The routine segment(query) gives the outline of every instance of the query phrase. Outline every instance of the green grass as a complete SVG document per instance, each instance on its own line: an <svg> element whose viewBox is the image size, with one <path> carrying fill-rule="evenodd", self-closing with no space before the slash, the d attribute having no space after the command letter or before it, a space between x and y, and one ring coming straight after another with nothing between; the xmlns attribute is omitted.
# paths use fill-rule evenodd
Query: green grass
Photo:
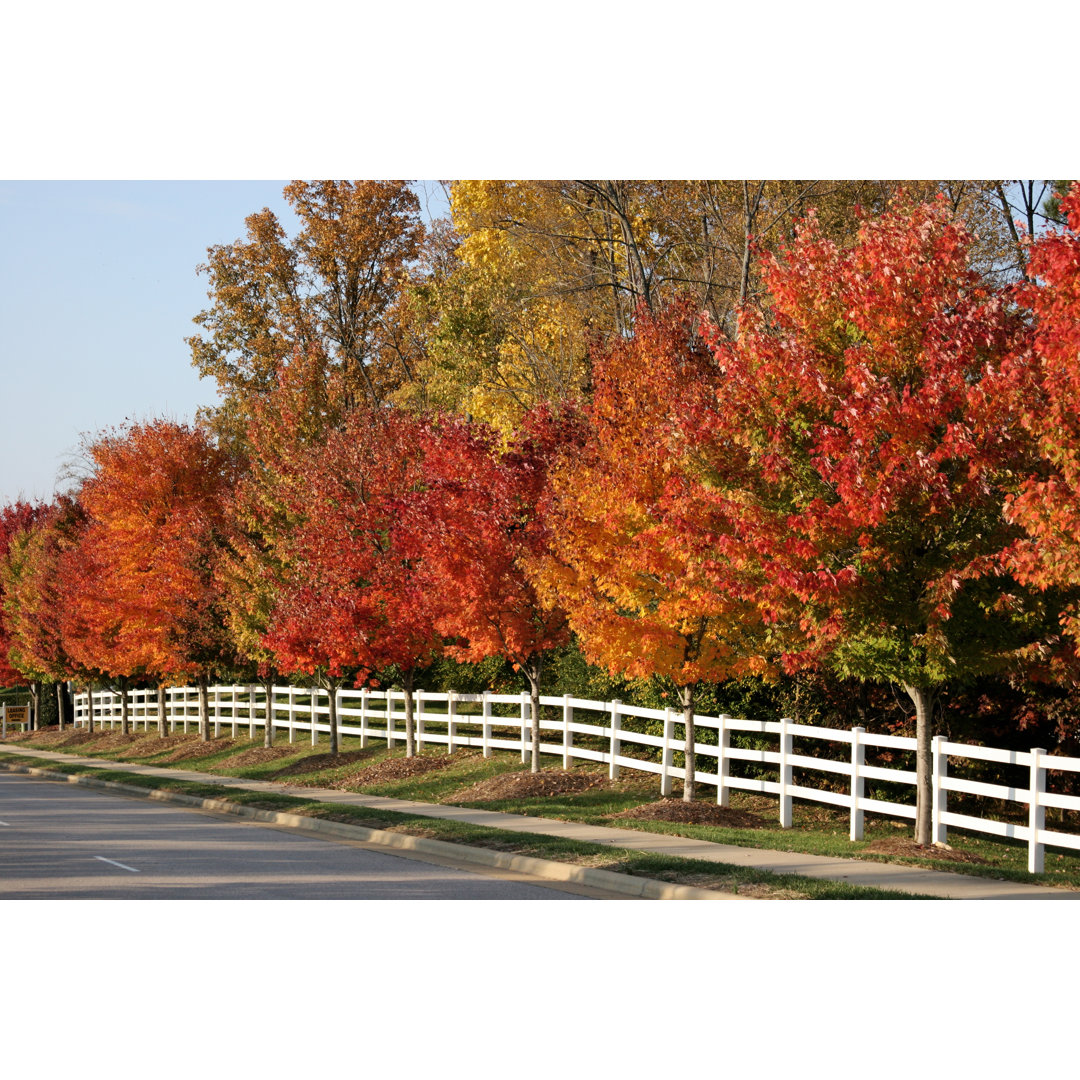
<svg viewBox="0 0 1080 1080"><path fill-rule="evenodd" d="M912 823L866 814L864 840L853 843L848 838L848 816L845 810L795 801L792 829L779 829L777 799L738 792L731 793L731 808L755 813L767 824L761 828L736 828L617 818L618 813L659 798L656 778L636 776L582 792L552 796L480 801L470 798L472 785L495 776L525 770L517 754L499 751L487 760L476 750L456 750L448 767L404 779L363 783L364 769L404 754L401 745L390 751L379 742L367 748L361 758L340 765L312 762L312 769L300 775L275 776L283 768L329 751L325 738L314 748L308 742L292 744L292 754L256 765L229 766L237 754L263 743L240 738L232 746L204 756L173 762L156 761L153 753L125 759L123 749L95 748L106 736L70 748L81 754L258 780L276 780L294 787L347 785L348 790L413 801L448 804L681 836L717 843L826 856L914 865L972 876L1080 889L1080 855L1047 848L1044 875L1027 873L1027 844L951 829L948 843L956 849L986 859L985 864L952 862L918 856L875 853L867 849L880 839L912 837ZM344 737L341 746L343 755L359 751L359 738ZM576 765L575 771L605 774L602 766ZM445 757L445 749L425 748L424 755ZM715 791L705 788L708 802ZM286 746L279 735L276 746Z"/></svg>

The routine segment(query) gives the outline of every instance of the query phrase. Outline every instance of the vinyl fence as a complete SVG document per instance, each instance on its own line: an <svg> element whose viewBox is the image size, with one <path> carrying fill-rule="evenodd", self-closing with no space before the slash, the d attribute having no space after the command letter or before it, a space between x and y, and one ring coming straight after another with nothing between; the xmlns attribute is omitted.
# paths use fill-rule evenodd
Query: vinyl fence
<svg viewBox="0 0 1080 1080"><path fill-rule="evenodd" d="M866 812L914 820L915 771L896 762L914 758L915 738L801 725L788 720L756 721L725 716L696 716L696 783L716 788L717 804L727 806L731 790L777 796L781 827L791 827L794 798L848 809L851 840L861 839ZM1049 778L1080 771L1080 759L1050 755L1044 748L1021 752L950 742L939 736L933 740L933 839L945 843L949 825L1028 843L1028 871L1043 872L1045 846L1080 850L1080 835L1046 829L1046 810L1080 811L1080 797L1050 791ZM681 713L576 698L543 696L540 753L560 759L566 769L576 760L606 763L612 780L626 770L657 775L661 795L671 795L673 780L685 778ZM520 753L523 763L531 754L531 709L528 695L415 692L415 733L419 747L478 748L487 758L496 750ZM314 746L329 729L327 691L303 687L275 686L268 710L262 686L221 686L209 690L210 720L217 738L224 728L235 739L242 730L253 739L268 721L291 742L306 733ZM359 737L361 749L374 739L390 746L404 745L404 695L400 690L338 689L339 734ZM966 793L1026 806L1026 824L949 811L948 792ZM165 722L169 732L198 730L198 690L177 686L166 691ZM159 723L156 690L129 691L129 717L134 728L156 729ZM120 722L120 694L106 691L94 693L94 722L114 729ZM75 696L76 725L88 723L86 693ZM966 778L962 773L974 771L984 778ZM987 762L995 777L986 781Z"/></svg>

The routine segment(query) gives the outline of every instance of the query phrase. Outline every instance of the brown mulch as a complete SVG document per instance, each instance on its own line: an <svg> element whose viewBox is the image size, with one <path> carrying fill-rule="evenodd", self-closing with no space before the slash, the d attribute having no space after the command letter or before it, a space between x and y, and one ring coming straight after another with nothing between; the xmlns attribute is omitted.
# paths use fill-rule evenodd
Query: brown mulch
<svg viewBox="0 0 1080 1080"><path fill-rule="evenodd" d="M537 773L510 772L480 781L455 795L455 802L477 802L576 793L607 784L607 779L600 773L560 770L543 770Z"/></svg>
<svg viewBox="0 0 1080 1080"><path fill-rule="evenodd" d="M272 774L275 779L282 777L311 773L348 764L370 756L372 750L361 750L333 755L328 753L312 755L300 759L276 771ZM294 744L288 749L292 753L297 753L303 748L299 744ZM282 745L281 750L287 749Z"/></svg>
<svg viewBox="0 0 1080 1080"><path fill-rule="evenodd" d="M348 788L377 784L389 781L407 779L441 769L455 763L456 755L442 754L444 755L418 755L411 758L390 758L336 782L335 787Z"/></svg>
<svg viewBox="0 0 1080 1080"><path fill-rule="evenodd" d="M921 846L911 839L896 837L879 839L866 847L863 851L871 853L948 861L989 865L988 860L975 854L937 845Z"/></svg>
<svg viewBox="0 0 1080 1080"><path fill-rule="evenodd" d="M766 828L767 821L754 813L719 806L714 803L698 801L688 803L676 799L666 798L653 802L645 803L613 815L613 818L644 820L656 820L688 824L708 825L747 829Z"/></svg>
<svg viewBox="0 0 1080 1080"><path fill-rule="evenodd" d="M179 746L172 752L159 759L154 764L160 764L198 757L208 756L235 744L232 738L220 738L202 742L197 740L187 742Z"/></svg>
<svg viewBox="0 0 1080 1080"><path fill-rule="evenodd" d="M274 746L270 747L261 746L248 749L228 758L222 765L229 768L238 767L245 767L279 759L294 754L298 752L296 746Z"/></svg>
<svg viewBox="0 0 1080 1080"><path fill-rule="evenodd" d="M124 753L116 755L119 759L150 756L185 745L191 745L198 737L192 734L169 735L162 737L155 732L145 735L141 736L128 747Z"/></svg>

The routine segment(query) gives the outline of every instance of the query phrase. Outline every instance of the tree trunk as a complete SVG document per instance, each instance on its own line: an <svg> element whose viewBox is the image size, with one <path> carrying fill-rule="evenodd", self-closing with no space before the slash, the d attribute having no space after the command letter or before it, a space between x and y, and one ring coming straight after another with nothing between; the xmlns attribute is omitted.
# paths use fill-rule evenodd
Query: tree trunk
<svg viewBox="0 0 1080 1080"><path fill-rule="evenodd" d="M406 758L416 757L416 749L414 719L413 687L414 683L414 673L412 669L402 673L402 682L404 691L405 707Z"/></svg>
<svg viewBox="0 0 1080 1080"><path fill-rule="evenodd" d="M165 699L165 692L166 688L164 683L159 683L157 690L157 705L159 736L164 739L167 734L167 729Z"/></svg>
<svg viewBox="0 0 1080 1080"><path fill-rule="evenodd" d="M327 678L330 737L330 754L336 756L339 752L338 718L337 707L337 697L336 692L339 684L339 680Z"/></svg>
<svg viewBox="0 0 1080 1080"><path fill-rule="evenodd" d="M121 700L121 734L126 737L129 733L129 715L128 690L128 676L120 676L119 681Z"/></svg>
<svg viewBox="0 0 1080 1080"><path fill-rule="evenodd" d="M66 696L63 682L59 682L55 684L56 688L58 712L58 720L59 728L61 732L65 730L65 712Z"/></svg>
<svg viewBox="0 0 1080 1080"><path fill-rule="evenodd" d="M197 682L199 699L199 737L202 742L210 742L209 725L208 679L205 674L200 674Z"/></svg>
<svg viewBox="0 0 1080 1080"><path fill-rule="evenodd" d="M29 688L32 711L30 718L31 722L28 726L29 730L35 731L40 730L41 726L40 718L41 712L41 681L35 681L29 685Z"/></svg>
<svg viewBox="0 0 1080 1080"><path fill-rule="evenodd" d="M684 752L685 760L685 778L683 788L683 802L692 802L694 795L696 762L695 757L695 738L694 707L695 685L691 684L682 688L683 719L685 728Z"/></svg>
<svg viewBox="0 0 1080 1080"><path fill-rule="evenodd" d="M264 747L269 748L273 746L274 733L273 728L274 711L273 704L273 691L275 679L272 673L265 683L264 688L266 696L266 720L264 734Z"/></svg>
<svg viewBox="0 0 1080 1080"><path fill-rule="evenodd" d="M904 688L915 705L916 713L916 809L915 842L923 846L930 846L932 842L931 813L932 805L932 712L935 694L928 688L904 684Z"/></svg>
<svg viewBox="0 0 1080 1080"><path fill-rule="evenodd" d="M535 655L526 662L523 668L529 684L531 707L531 763L530 772L534 774L540 772L540 681L544 658L540 655Z"/></svg>

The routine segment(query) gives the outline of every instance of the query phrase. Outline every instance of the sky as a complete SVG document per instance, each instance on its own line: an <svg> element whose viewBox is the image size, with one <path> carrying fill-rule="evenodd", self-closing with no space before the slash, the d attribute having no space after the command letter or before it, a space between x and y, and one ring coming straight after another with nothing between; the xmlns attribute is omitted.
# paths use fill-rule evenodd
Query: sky
<svg viewBox="0 0 1080 1080"><path fill-rule="evenodd" d="M281 196L285 181L0 181L0 456L0 503L22 498L50 499L59 475L78 450L80 437L126 421L163 417L191 421L197 409L218 400L213 380L199 380L184 339L196 331L191 319L207 305L206 278L196 272L210 245L231 242L243 234L246 215L269 206L291 234L295 219ZM420 183L416 188L431 215L447 212L437 184Z"/></svg>

